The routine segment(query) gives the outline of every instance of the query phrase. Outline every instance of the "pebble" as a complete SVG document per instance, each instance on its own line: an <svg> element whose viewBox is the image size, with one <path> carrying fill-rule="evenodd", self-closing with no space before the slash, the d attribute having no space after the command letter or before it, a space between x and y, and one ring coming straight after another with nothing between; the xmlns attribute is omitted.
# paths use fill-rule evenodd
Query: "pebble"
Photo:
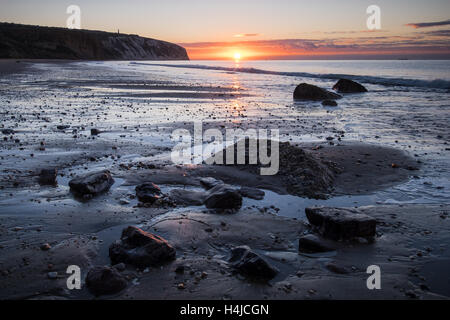
<svg viewBox="0 0 450 320"><path fill-rule="evenodd" d="M41 245L40 249L43 251L47 251L51 249L51 247L49 243L44 243L46 244Z"/></svg>

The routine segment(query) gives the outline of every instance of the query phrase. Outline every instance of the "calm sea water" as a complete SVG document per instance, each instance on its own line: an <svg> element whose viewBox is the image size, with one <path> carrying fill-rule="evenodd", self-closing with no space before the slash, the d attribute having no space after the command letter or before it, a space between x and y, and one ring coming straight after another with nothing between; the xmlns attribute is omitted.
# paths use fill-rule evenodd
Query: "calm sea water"
<svg viewBox="0 0 450 320"><path fill-rule="evenodd" d="M331 128L346 131L346 140L385 145L404 150L424 162L423 172L417 177L409 182L365 199L360 199L362 203L429 202L450 203L450 153L450 61L395 60L397 61L247 61L127 62L113 63L114 68L158 75L168 80L188 85L199 84L217 86L230 86L243 88L253 96L221 104L216 102L212 107L217 111L231 103L245 107L245 121L264 118L270 123L272 119L283 120L301 119L305 124L305 134L285 135L284 140L297 141L314 141L322 139L331 133ZM346 95L339 103L339 108L325 108L314 102L294 102L292 96L295 86L302 82L314 84L330 90L338 79L343 77L350 78L359 82L368 88L369 94ZM318 127L321 134L312 134L307 131L309 126ZM202 120L202 115L197 115L198 120ZM207 108L207 102L202 105ZM211 120L205 115L205 120Z"/></svg>

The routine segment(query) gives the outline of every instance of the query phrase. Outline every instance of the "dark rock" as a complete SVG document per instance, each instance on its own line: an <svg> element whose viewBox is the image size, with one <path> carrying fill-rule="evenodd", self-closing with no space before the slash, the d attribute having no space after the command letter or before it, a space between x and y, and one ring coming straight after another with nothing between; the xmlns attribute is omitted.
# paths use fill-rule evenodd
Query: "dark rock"
<svg viewBox="0 0 450 320"><path fill-rule="evenodd" d="M12 129L2 129L2 134L6 135L10 135L15 133L16 132Z"/></svg>
<svg viewBox="0 0 450 320"><path fill-rule="evenodd" d="M239 209L242 205L243 200L241 194L236 190L232 187L228 185L218 185L210 190L209 190L208 194L204 202L205 206L210 209Z"/></svg>
<svg viewBox="0 0 450 320"><path fill-rule="evenodd" d="M279 271L274 267L257 254L250 250L249 246L241 246L233 249L231 253L231 257L229 261L232 267L242 274L252 278L269 280L275 277Z"/></svg>
<svg viewBox="0 0 450 320"><path fill-rule="evenodd" d="M338 99L342 98L341 96L337 94L318 87L310 84L303 83L299 85L295 88L294 95L294 99L297 100L321 100Z"/></svg>
<svg viewBox="0 0 450 320"><path fill-rule="evenodd" d="M346 268L338 265L334 262L328 262L325 266L328 270L334 273L339 274L347 274L351 272Z"/></svg>
<svg viewBox="0 0 450 320"><path fill-rule="evenodd" d="M207 194L206 192L201 192L183 189L174 189L170 191L170 198L174 201L175 201L177 205L194 206L202 206Z"/></svg>
<svg viewBox="0 0 450 320"><path fill-rule="evenodd" d="M43 251L47 251L51 249L51 245L48 243L44 243L46 244L42 244L40 247L41 250Z"/></svg>
<svg viewBox="0 0 450 320"><path fill-rule="evenodd" d="M365 87L358 83L354 81L347 79L341 79L334 85L333 89L341 93L359 93L368 92L368 91Z"/></svg>
<svg viewBox="0 0 450 320"><path fill-rule="evenodd" d="M184 274L185 270L185 266L181 265L180 265L176 267L175 272L175 273L180 274Z"/></svg>
<svg viewBox="0 0 450 320"><path fill-rule="evenodd" d="M265 196L265 192L261 190L255 188L245 187L241 187L241 188L239 191L240 194L244 197L256 200L263 200Z"/></svg>
<svg viewBox="0 0 450 320"><path fill-rule="evenodd" d="M325 237L335 240L348 240L359 237L363 238L372 239L376 233L376 220L368 215L360 213L356 210L343 208L329 208L322 207L318 208L306 208L305 212L308 219L311 224L316 227L320 234Z"/></svg>
<svg viewBox="0 0 450 320"><path fill-rule="evenodd" d="M97 296L114 294L119 292L126 288L127 284L126 280L115 268L111 268L106 266L98 266L91 269L88 273L86 279L86 285L90 292Z"/></svg>
<svg viewBox="0 0 450 320"><path fill-rule="evenodd" d="M58 125L57 128L59 130L65 130L71 127L69 126L71 125Z"/></svg>
<svg viewBox="0 0 450 320"><path fill-rule="evenodd" d="M114 265L113 268L120 272L122 272L126 270L126 265L124 263L121 263Z"/></svg>
<svg viewBox="0 0 450 320"><path fill-rule="evenodd" d="M57 169L43 169L40 174L39 177L39 183L42 185L57 185Z"/></svg>
<svg viewBox="0 0 450 320"><path fill-rule="evenodd" d="M91 129L91 135L96 136L94 135L98 135L102 132L100 130L93 128L95 129Z"/></svg>
<svg viewBox="0 0 450 320"><path fill-rule="evenodd" d="M217 185L221 185L225 183L224 182L211 177L207 177L205 178L201 178L200 180L200 184L207 190L209 190L217 186Z"/></svg>
<svg viewBox="0 0 450 320"><path fill-rule="evenodd" d="M145 232L138 228L131 226L123 230L121 240L114 243L109 247L109 254L112 264L124 263L133 265L137 267L143 267L158 266L173 260L176 258L176 251L166 240L156 235Z"/></svg>
<svg viewBox="0 0 450 320"><path fill-rule="evenodd" d="M156 185L152 183L145 183L147 184L143 184L136 187L136 194L139 200L140 201L144 203L153 203L157 200L161 198L162 194L161 189Z"/></svg>
<svg viewBox="0 0 450 320"><path fill-rule="evenodd" d="M320 238L315 235L311 234L304 236L299 239L299 251L305 253L320 253L334 251L335 249L330 242Z"/></svg>
<svg viewBox="0 0 450 320"><path fill-rule="evenodd" d="M323 106L337 107L338 105L336 101L332 100L324 100L322 103Z"/></svg>
<svg viewBox="0 0 450 320"><path fill-rule="evenodd" d="M75 193L82 196L89 195L93 196L104 192L108 191L113 184L114 184L114 180L108 170L95 173L91 173L72 179L69 183L71 190Z"/></svg>

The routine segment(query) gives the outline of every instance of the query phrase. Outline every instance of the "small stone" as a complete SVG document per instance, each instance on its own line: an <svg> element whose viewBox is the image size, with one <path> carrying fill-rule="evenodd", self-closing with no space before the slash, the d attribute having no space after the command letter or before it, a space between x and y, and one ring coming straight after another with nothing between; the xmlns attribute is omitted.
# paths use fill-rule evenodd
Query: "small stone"
<svg viewBox="0 0 450 320"><path fill-rule="evenodd" d="M39 178L39 183L42 185L56 185L57 183L57 169L53 168L54 169L45 169L41 170Z"/></svg>
<svg viewBox="0 0 450 320"><path fill-rule="evenodd" d="M208 195L204 202L208 209L239 209L242 205L242 200L243 202L242 196L239 192L232 187L228 185L218 185L210 190L209 189Z"/></svg>
<svg viewBox="0 0 450 320"><path fill-rule="evenodd" d="M334 251L335 249L331 244L331 243L312 234L311 234L304 236L299 239L299 251L305 253L320 253Z"/></svg>
<svg viewBox="0 0 450 320"><path fill-rule="evenodd" d="M114 184L114 180L108 170L103 171L94 173L89 173L75 178L70 181L69 184L71 191L78 195L83 196L88 199L98 194L108 191L113 184Z"/></svg>
<svg viewBox="0 0 450 320"><path fill-rule="evenodd" d="M333 100L324 100L322 103L323 106L336 107L338 106L337 102Z"/></svg>
<svg viewBox="0 0 450 320"><path fill-rule="evenodd" d="M42 245L41 244L40 249L43 251L47 251L51 249L51 245L48 243L46 243Z"/></svg>
<svg viewBox="0 0 450 320"><path fill-rule="evenodd" d="M155 266L159 266L176 259L176 251L166 240L156 235L144 231L138 228L130 226L130 227L124 229L122 233L121 240L114 242L109 248L109 255L113 264L124 263L133 265L140 268Z"/></svg>
<svg viewBox="0 0 450 320"><path fill-rule="evenodd" d="M184 274L185 270L185 266L181 265L180 265L175 269L175 273L180 274Z"/></svg>
<svg viewBox="0 0 450 320"><path fill-rule="evenodd" d="M91 130L91 135L94 136L99 135L101 133L100 130L94 128L92 129Z"/></svg>
<svg viewBox="0 0 450 320"><path fill-rule="evenodd" d="M348 240L360 237L362 238L373 239L376 234L376 220L368 215L361 213L355 209L341 208L336 208L319 207L315 208L306 208L305 210L308 220L317 230L323 237L335 240Z"/></svg>
<svg viewBox="0 0 450 320"><path fill-rule="evenodd" d="M265 260L257 254L252 251L248 246L241 246L233 249L231 253L231 257L229 261L232 267L241 273L249 277L264 280L268 280L273 278L280 272L276 268L272 266Z"/></svg>
<svg viewBox="0 0 450 320"><path fill-rule="evenodd" d="M113 266L113 269L114 267L117 271L121 272L125 270L126 269L126 265L124 263L120 263Z"/></svg>
<svg viewBox="0 0 450 320"><path fill-rule="evenodd" d="M58 273L56 272L48 272L47 275L48 278L52 280L57 279L58 275Z"/></svg>
<svg viewBox="0 0 450 320"><path fill-rule="evenodd" d="M114 294L119 292L126 288L127 284L125 277L120 274L115 268L111 268L106 266L100 266L90 269L86 277L86 284L90 292L97 296L104 295Z"/></svg>
<svg viewBox="0 0 450 320"><path fill-rule="evenodd" d="M221 185L225 183L224 182L220 180L210 177L205 177L207 178L202 178L200 179L200 183L205 189L209 190L217 186L217 185Z"/></svg>
<svg viewBox="0 0 450 320"><path fill-rule="evenodd" d="M136 195L140 202L147 203L153 204L156 201L161 198L162 194L161 189L156 185L152 183L145 183L147 184L143 184L136 187Z"/></svg>

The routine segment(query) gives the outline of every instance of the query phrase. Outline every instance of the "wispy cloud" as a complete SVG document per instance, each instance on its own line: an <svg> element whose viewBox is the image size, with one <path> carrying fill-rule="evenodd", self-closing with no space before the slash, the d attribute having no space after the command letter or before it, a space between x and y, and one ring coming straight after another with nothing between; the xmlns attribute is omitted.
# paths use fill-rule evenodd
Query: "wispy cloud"
<svg viewBox="0 0 450 320"><path fill-rule="evenodd" d="M450 30L438 30L434 31L418 31L409 35L388 36L388 35L371 36L361 33L361 37L340 36L336 36L332 38L320 39L307 39L303 38L291 39L247 40L220 42L211 42L179 43L189 51L190 56L194 59L210 58L217 59L227 58L234 52L238 51L243 53L243 56L250 58L272 58L311 56L321 56L326 55L330 56L349 55L371 55L396 54L402 56L408 54L438 54L445 57L450 57L450 44L448 40Z"/></svg>
<svg viewBox="0 0 450 320"><path fill-rule="evenodd" d="M260 34L256 33L248 33L244 34L237 34L233 36L237 38L248 37L253 37L260 36Z"/></svg>
<svg viewBox="0 0 450 320"><path fill-rule="evenodd" d="M406 24L406 26L409 26L415 28L423 28L441 26L450 25L450 19L448 20L436 22L430 22L412 23Z"/></svg>
<svg viewBox="0 0 450 320"><path fill-rule="evenodd" d="M448 29L444 29L446 30L440 30L430 31L426 33L427 35L434 36L446 37L450 37L450 30Z"/></svg>

